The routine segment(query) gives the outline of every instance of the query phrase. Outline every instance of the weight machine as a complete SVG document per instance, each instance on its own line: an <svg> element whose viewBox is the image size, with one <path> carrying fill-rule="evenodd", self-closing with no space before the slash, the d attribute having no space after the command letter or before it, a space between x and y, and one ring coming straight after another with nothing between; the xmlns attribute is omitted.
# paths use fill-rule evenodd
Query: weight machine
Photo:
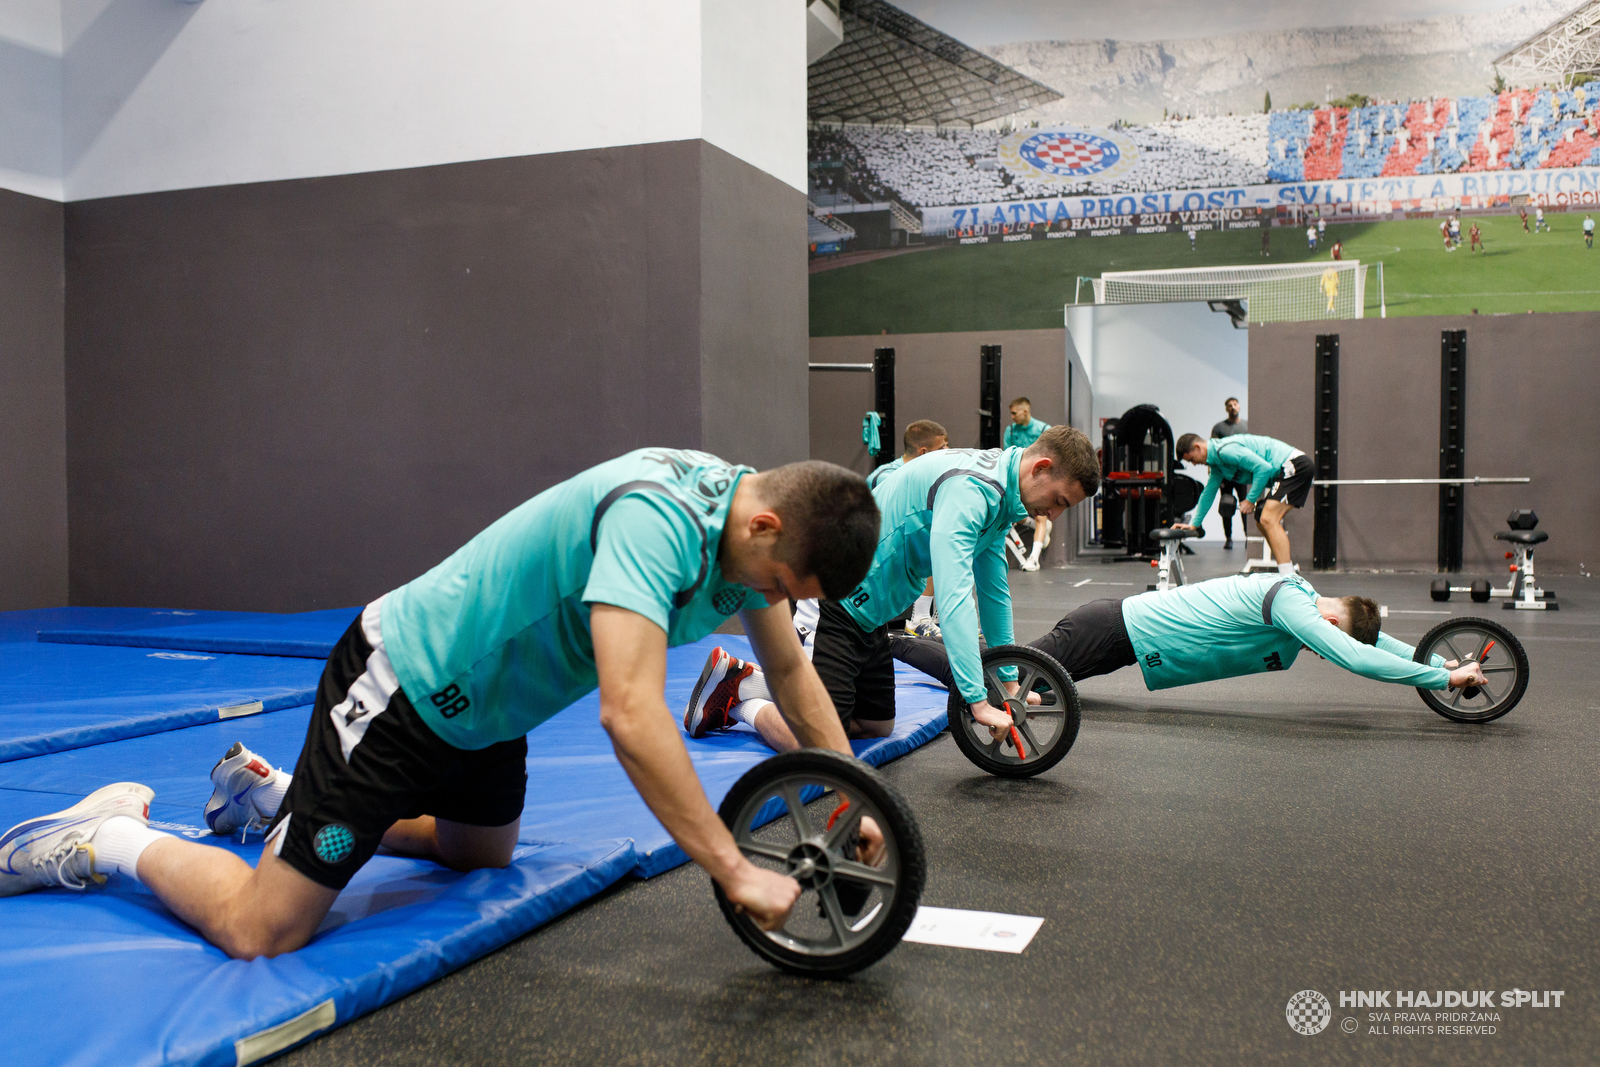
<svg viewBox="0 0 1600 1067"><path fill-rule="evenodd" d="M1099 507L1102 546L1123 548L1125 557L1146 559L1157 552L1152 532L1169 527L1197 504L1203 486L1196 480L1180 472L1173 432L1156 405L1142 404L1129 409L1118 419L1106 419L1102 429L1102 482Z"/></svg>

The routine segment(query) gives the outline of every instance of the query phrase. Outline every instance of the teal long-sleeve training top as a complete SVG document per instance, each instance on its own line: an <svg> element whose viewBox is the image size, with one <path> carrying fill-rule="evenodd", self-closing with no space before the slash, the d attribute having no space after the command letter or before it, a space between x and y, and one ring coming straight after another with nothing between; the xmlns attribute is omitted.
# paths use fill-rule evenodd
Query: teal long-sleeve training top
<svg viewBox="0 0 1600 1067"><path fill-rule="evenodd" d="M1429 689L1446 689L1450 675L1437 655L1431 666L1414 662L1415 649L1381 632L1375 647L1361 643L1326 621L1318 611L1316 590L1302 577L1271 574L1230 576L1131 597L1122 602L1123 620L1148 690L1156 690L1224 678L1289 669L1303 645L1333 663L1367 678Z"/></svg>
<svg viewBox="0 0 1600 1067"><path fill-rule="evenodd" d="M1209 476L1190 524L1201 526L1223 482L1250 485L1246 495L1253 504L1259 501L1266 488L1297 450L1289 444L1266 436L1247 434L1236 434L1221 439L1213 438L1208 441L1207 461Z"/></svg>
<svg viewBox="0 0 1600 1067"><path fill-rule="evenodd" d="M930 575L933 579L940 624L956 684L964 699L973 704L986 698L978 640L978 623L991 647L1014 641L1004 537L1010 526L1027 515L1020 498L1019 477L1022 448L999 450L945 449L923 455L879 482L873 493L881 514L880 537L870 570L861 584L842 603L863 631L871 631L897 617L920 596Z"/></svg>

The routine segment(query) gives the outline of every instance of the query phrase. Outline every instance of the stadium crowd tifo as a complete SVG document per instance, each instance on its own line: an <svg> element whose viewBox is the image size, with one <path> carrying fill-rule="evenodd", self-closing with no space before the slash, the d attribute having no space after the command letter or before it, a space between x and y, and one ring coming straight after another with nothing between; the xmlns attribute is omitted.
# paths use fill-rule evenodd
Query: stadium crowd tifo
<svg viewBox="0 0 1600 1067"><path fill-rule="evenodd" d="M1302 224L1308 215L1367 219L1461 209L1482 210L1524 205L1555 209L1600 206L1600 81L1562 89L1518 89L1493 94L1188 119L1104 129L1063 127L1004 131L839 125L813 127L810 139L810 193L814 215L837 236L850 228L837 222L897 208L884 244L895 244L894 228L930 239L973 243ZM839 251L844 243L818 228L813 252Z"/></svg>

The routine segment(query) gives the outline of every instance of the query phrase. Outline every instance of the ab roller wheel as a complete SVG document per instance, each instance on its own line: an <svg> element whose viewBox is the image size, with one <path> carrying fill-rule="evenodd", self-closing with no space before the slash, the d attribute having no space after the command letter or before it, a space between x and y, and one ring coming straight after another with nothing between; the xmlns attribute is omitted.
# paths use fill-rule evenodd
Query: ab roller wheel
<svg viewBox="0 0 1600 1067"><path fill-rule="evenodd" d="M719 812L743 854L755 865L796 878L803 890L783 928L766 932L733 905L715 882L715 896L728 923L753 951L780 968L803 977L843 978L879 960L899 943L916 913L926 874L921 835L908 805L898 791L868 765L830 750L804 750L773 756L742 776L725 797ZM871 817L883 834L882 856L864 856L859 833L862 817Z"/></svg>
<svg viewBox="0 0 1600 1067"><path fill-rule="evenodd" d="M1028 646L1006 645L988 649L982 659L988 703L1011 716L1011 725L998 740L987 726L977 722L959 692L951 691L949 721L952 735L965 756L984 771L1000 777L1027 778L1049 769L1065 757L1077 737L1082 712L1077 692L1066 670L1048 654ZM1014 696L1008 678L1017 685Z"/></svg>
<svg viewBox="0 0 1600 1067"><path fill-rule="evenodd" d="M1525 651L1514 635L1503 626L1483 618L1461 617L1443 622L1428 632L1418 644L1414 658L1418 663L1429 663L1434 655L1462 664L1477 661L1487 679L1487 685L1434 691L1419 688L1418 692L1425 704L1439 714L1454 721L1466 723L1485 723L1501 717L1514 708L1525 692L1529 679L1529 665Z"/></svg>

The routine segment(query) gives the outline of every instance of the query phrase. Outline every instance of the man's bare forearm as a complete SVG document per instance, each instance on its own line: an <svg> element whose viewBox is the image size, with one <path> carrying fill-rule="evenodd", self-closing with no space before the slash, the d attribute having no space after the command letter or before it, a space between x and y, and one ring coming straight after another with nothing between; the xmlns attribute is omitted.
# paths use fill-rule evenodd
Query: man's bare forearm
<svg viewBox="0 0 1600 1067"><path fill-rule="evenodd" d="M642 699L608 707L602 700L601 720L611 738L616 756L646 804L688 856L720 882L733 873L741 858L731 835L705 796L672 715L663 701Z"/></svg>
<svg viewBox="0 0 1600 1067"><path fill-rule="evenodd" d="M806 669L792 669L779 674L767 673L767 680L780 709L802 746L831 749L847 755L853 755L848 739L825 687L808 662L802 659Z"/></svg>

